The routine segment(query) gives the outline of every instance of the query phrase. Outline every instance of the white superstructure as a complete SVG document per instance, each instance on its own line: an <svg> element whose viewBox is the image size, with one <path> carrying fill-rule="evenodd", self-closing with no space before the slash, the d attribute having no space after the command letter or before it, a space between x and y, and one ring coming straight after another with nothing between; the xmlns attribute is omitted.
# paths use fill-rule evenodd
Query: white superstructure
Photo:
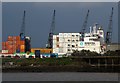
<svg viewBox="0 0 120 83"><path fill-rule="evenodd" d="M97 30L97 25L94 25L92 29L92 27L90 27L90 31L89 33L85 33L83 38L81 33L60 33L57 35L53 35L53 53L58 53L58 55L66 54L70 54L71 53L75 50L79 50L78 51L85 49L84 50L96 51L94 52L100 53L104 52L104 32L102 28L103 27L98 27L98 28Z"/></svg>

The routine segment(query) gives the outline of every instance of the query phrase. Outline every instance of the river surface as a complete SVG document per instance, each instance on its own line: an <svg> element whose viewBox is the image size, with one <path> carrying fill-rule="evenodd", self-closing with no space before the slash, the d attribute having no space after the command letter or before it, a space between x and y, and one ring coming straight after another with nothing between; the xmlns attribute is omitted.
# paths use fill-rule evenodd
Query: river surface
<svg viewBox="0 0 120 83"><path fill-rule="evenodd" d="M118 73L94 73L78 72L59 72L61 73L57 72L52 73L54 72L50 73L2 73L2 81L118 81L120 76L119 75Z"/></svg>

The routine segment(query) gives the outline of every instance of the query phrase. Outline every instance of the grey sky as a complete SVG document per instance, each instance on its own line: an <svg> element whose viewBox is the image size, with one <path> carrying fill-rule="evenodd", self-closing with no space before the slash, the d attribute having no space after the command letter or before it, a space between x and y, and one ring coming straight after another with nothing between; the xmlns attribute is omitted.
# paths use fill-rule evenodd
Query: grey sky
<svg viewBox="0 0 120 83"><path fill-rule="evenodd" d="M3 2L2 4L3 10L3 21L3 41L6 41L8 35L15 36L19 35L21 25L22 21L23 11L26 10L26 35L31 37L32 39L31 41L32 47L45 47L46 41L47 43L49 29L50 29L51 22L53 11L55 8L56 10L56 24L55 33L64 32L80 32L82 24L83 24L86 13L88 9L90 10L90 14L88 19L87 32L89 31L89 27L92 26L93 26L94 23L98 23L104 27L105 33L108 27L108 24L111 11L111 8L114 7L114 11L113 26L113 42L117 42L118 40L118 18L118 7L117 3L113 2L91 2L84 2L86 3L81 2L61 3L50 2L52 3L46 2L47 3L39 2L33 3L26 2L20 3L13 2L15 3L7 3Z"/></svg>

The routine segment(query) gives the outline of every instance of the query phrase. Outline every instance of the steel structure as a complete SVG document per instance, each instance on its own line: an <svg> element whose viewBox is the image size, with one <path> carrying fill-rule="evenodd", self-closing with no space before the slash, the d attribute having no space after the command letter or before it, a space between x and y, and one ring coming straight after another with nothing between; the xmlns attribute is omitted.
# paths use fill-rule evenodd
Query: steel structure
<svg viewBox="0 0 120 83"><path fill-rule="evenodd" d="M49 34L47 46L45 47L49 48L52 48L53 44L53 38L55 27L55 14L56 10L54 10L52 20L51 26Z"/></svg>
<svg viewBox="0 0 120 83"><path fill-rule="evenodd" d="M112 22L113 14L113 6L112 9L109 22L108 29L108 30L106 34L106 44L110 44L112 41L112 33L113 21Z"/></svg>
<svg viewBox="0 0 120 83"><path fill-rule="evenodd" d="M24 9L24 12L22 22L20 34L20 37L25 37L25 19L26 11Z"/></svg>

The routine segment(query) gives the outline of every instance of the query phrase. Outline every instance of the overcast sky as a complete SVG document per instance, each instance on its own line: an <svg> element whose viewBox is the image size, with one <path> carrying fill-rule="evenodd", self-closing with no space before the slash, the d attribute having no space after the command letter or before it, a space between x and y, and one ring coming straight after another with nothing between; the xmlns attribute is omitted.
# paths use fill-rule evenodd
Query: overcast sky
<svg viewBox="0 0 120 83"><path fill-rule="evenodd" d="M111 8L114 7L113 26L113 37L112 41L115 42L119 41L118 40L118 4L115 2L75 2L68 3L68 2L59 3L47 2L46 3L40 2L22 2L24 3L17 2L12 3L4 2L2 4L3 12L2 10L3 18L2 20L3 24L3 41L6 41L8 36L8 35L15 36L19 35L22 22L23 11L26 10L26 35L31 37L31 41L32 47L45 47L46 41L47 43L48 35L51 23L53 11L55 8L56 12L56 24L55 33L64 32L80 32L82 24L83 24L88 8L90 11L90 12L88 20L87 29L86 31L88 32L91 25L92 27L94 23L97 23L103 26L104 31L106 32L108 28L108 25L111 12Z"/></svg>

